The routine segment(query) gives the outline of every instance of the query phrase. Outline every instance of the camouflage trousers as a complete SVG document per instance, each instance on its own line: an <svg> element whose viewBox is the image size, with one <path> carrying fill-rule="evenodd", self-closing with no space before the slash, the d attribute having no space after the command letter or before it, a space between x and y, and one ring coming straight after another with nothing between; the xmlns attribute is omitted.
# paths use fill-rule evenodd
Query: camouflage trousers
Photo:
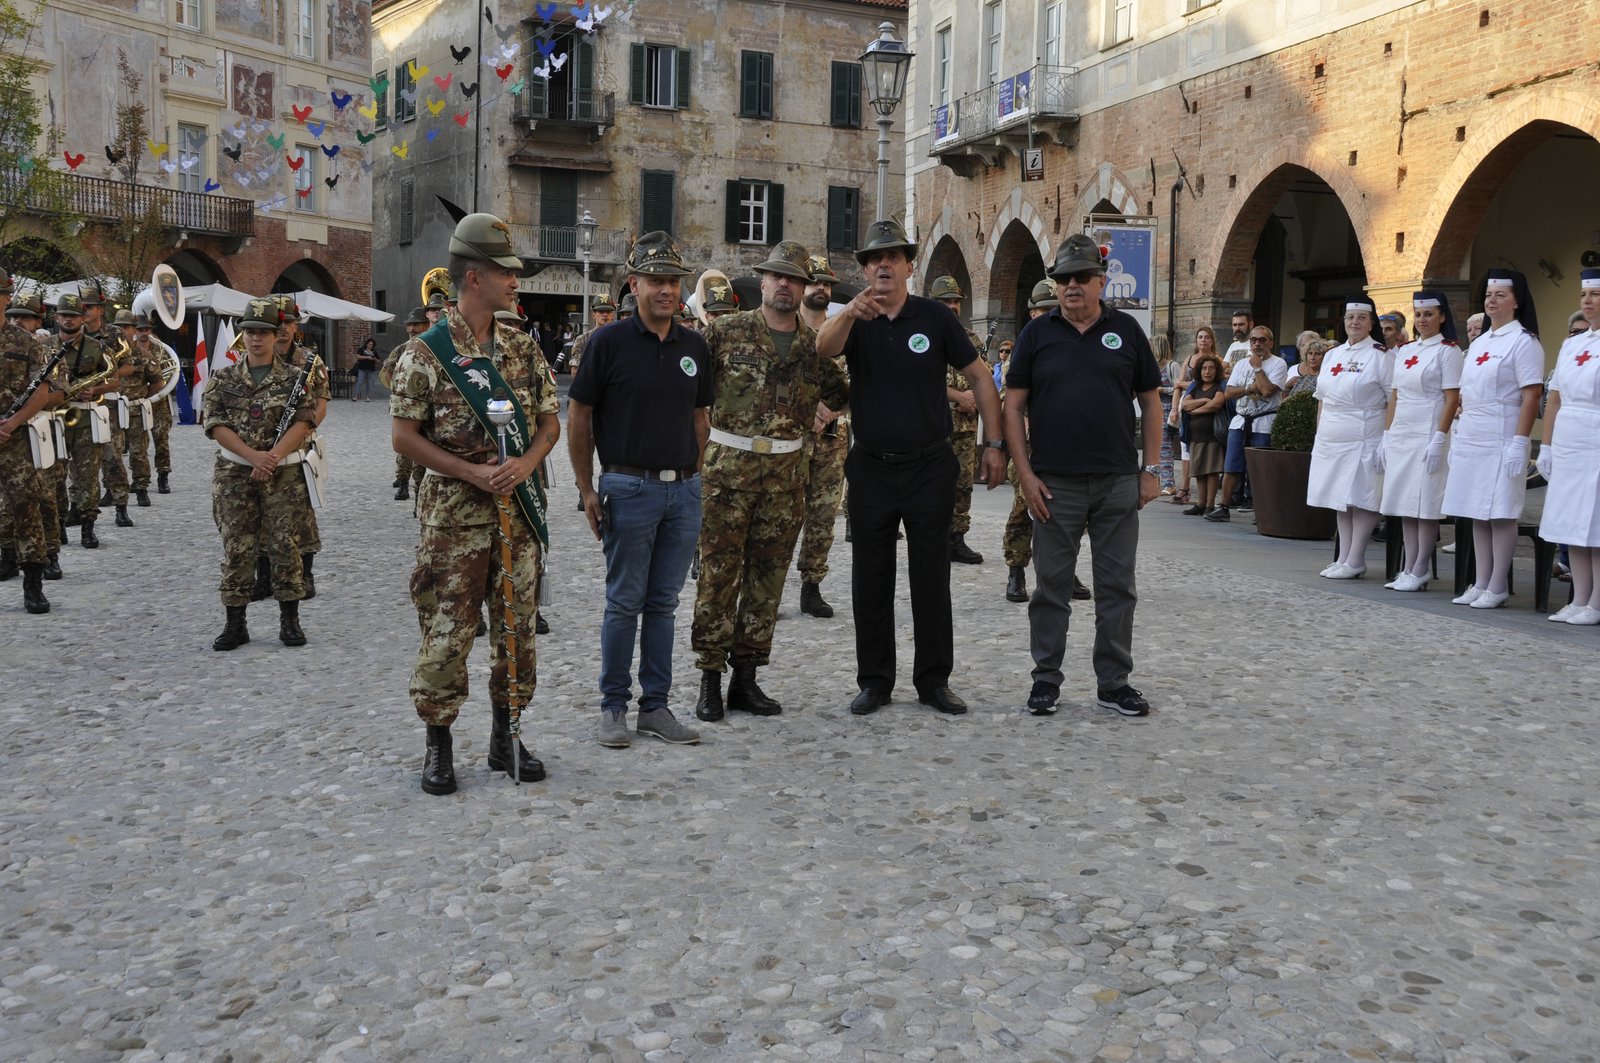
<svg viewBox="0 0 1600 1063"><path fill-rule="evenodd" d="M298 496L299 504L296 508L296 524L294 536L299 545L299 554L315 554L321 551L320 532L315 510L310 503L310 494L304 478L305 474L297 465L294 470L293 484L287 488ZM259 551L261 555L271 557L264 541Z"/></svg>
<svg viewBox="0 0 1600 1063"><path fill-rule="evenodd" d="M68 455L61 452L52 468L41 472L52 497L56 524L55 529L46 529L47 541L54 540L59 546L63 533L61 525L70 507L67 488L68 466Z"/></svg>
<svg viewBox="0 0 1600 1063"><path fill-rule="evenodd" d="M404 456L396 454L396 465L395 480L402 483L409 479L412 483L413 489L419 487L427 471L426 467L416 463Z"/></svg>
<svg viewBox="0 0 1600 1063"><path fill-rule="evenodd" d="M109 403L111 440L101 448L102 476L105 488L110 495L114 505L123 506L128 503L129 486L127 470L123 458L134 417L130 412L130 429L122 429L116 403Z"/></svg>
<svg viewBox="0 0 1600 1063"><path fill-rule="evenodd" d="M170 473L172 468L170 445L170 433L173 426L172 401L169 397L155 401L150 434L153 443L155 460L154 464L156 473Z"/></svg>
<svg viewBox="0 0 1600 1063"><path fill-rule="evenodd" d="M768 663L784 582L805 515L805 485L798 482L788 489L744 490L703 483L702 520L699 547L702 566L694 607L691 641L699 669L722 671L730 659L751 661L760 667Z"/></svg>
<svg viewBox="0 0 1600 1063"><path fill-rule="evenodd" d="M83 519L95 519L99 517L100 479L102 451L106 445L93 443L90 427L85 416L85 422L67 429L68 471L71 480L70 497L71 504Z"/></svg>
<svg viewBox="0 0 1600 1063"><path fill-rule="evenodd" d="M25 427L4 444L0 444L0 545L13 546L22 564L42 564L46 561L47 545L44 511L44 499L51 497L50 516L51 534L54 535L54 509L49 487L33 464L27 430Z"/></svg>
<svg viewBox="0 0 1600 1063"><path fill-rule="evenodd" d="M955 490L955 499L951 529L951 535L965 535L971 528L970 512L974 477L976 466L976 432L956 432L950 438L958 463Z"/></svg>
<svg viewBox="0 0 1600 1063"><path fill-rule="evenodd" d="M149 453L150 435L144 422L142 409L136 407L130 410L129 426L124 433L131 474L131 488L135 490L146 490L151 486L152 470ZM126 501L128 486L123 487L123 496Z"/></svg>
<svg viewBox="0 0 1600 1063"><path fill-rule="evenodd" d="M799 552L798 568L802 581L820 584L828 573L828 558L835 536L835 522L844 490L844 464L849 448L848 430L841 427L835 436L808 433L806 445L808 476L805 493L805 512Z"/></svg>
<svg viewBox="0 0 1600 1063"><path fill-rule="evenodd" d="M1008 477L1013 493L1013 503L1004 528L1002 544L1005 562L1008 567L1027 567L1032 559L1032 538L1033 526L1019 482L1015 464L1008 462Z"/></svg>
<svg viewBox="0 0 1600 1063"><path fill-rule="evenodd" d="M298 601L304 597L300 549L296 536L303 517L299 511L305 504L304 477L298 465L280 466L266 482L251 479L252 468L218 456L215 464L212 489L213 517L223 542L220 589L222 603L226 606L241 606L250 603L258 550L271 560L273 597L279 601Z"/></svg>
<svg viewBox="0 0 1600 1063"><path fill-rule="evenodd" d="M517 646L518 691L509 691L504 644L498 636L504 625L504 607L498 590L500 549L497 525L423 525L409 590L417 611L422 640L408 689L419 716L429 725L448 726L454 722L469 692L467 667L482 606L487 596L492 631L496 633L489 683L491 704L525 708L536 688L535 616L541 557L539 543L524 520L514 515L512 522L513 579L516 589L513 608Z"/></svg>

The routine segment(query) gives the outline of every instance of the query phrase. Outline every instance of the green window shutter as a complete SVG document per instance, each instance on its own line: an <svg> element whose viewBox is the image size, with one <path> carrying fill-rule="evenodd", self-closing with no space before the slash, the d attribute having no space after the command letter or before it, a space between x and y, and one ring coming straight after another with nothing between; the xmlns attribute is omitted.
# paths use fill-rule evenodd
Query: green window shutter
<svg viewBox="0 0 1600 1063"><path fill-rule="evenodd" d="M763 53L762 106L762 117L770 118L774 116L774 56L770 53Z"/></svg>
<svg viewBox="0 0 1600 1063"><path fill-rule="evenodd" d="M758 52L741 51L741 76L739 113L740 117L759 117L759 91Z"/></svg>
<svg viewBox="0 0 1600 1063"><path fill-rule="evenodd" d="M830 124L834 126L844 125L848 106L848 91L842 64L834 61L831 65L830 94Z"/></svg>
<svg viewBox="0 0 1600 1063"><path fill-rule="evenodd" d="M630 46L630 102L637 104L643 104L645 99L645 84L647 64L646 53L646 45L635 43Z"/></svg>
<svg viewBox="0 0 1600 1063"><path fill-rule="evenodd" d="M534 74L532 70L535 65L530 58L525 75L525 85L520 104L524 114L537 118L548 117L548 81Z"/></svg>
<svg viewBox="0 0 1600 1063"><path fill-rule="evenodd" d="M859 128L862 123L862 82L863 72L860 63L847 63L846 68L848 73L849 95L848 125L854 128Z"/></svg>
<svg viewBox="0 0 1600 1063"><path fill-rule="evenodd" d="M641 179L641 232L664 231L671 233L673 227L673 192L675 180L674 173L667 171L643 171Z"/></svg>
<svg viewBox="0 0 1600 1063"><path fill-rule="evenodd" d="M586 41L579 41L573 61L577 64L575 83L576 105L576 116L582 119L590 119L594 117L593 85L593 76L595 55L594 45Z"/></svg>
<svg viewBox="0 0 1600 1063"><path fill-rule="evenodd" d="M829 250L847 248L851 245L846 243L846 202L845 193L851 190L842 187L830 186L828 190L826 243Z"/></svg>
<svg viewBox="0 0 1600 1063"><path fill-rule="evenodd" d="M783 240L784 185L772 183L768 188L767 243L775 245Z"/></svg>
<svg viewBox="0 0 1600 1063"><path fill-rule="evenodd" d="M690 108L690 52L686 49L677 49L676 86L676 92L675 107L680 110Z"/></svg>
<svg viewBox="0 0 1600 1063"><path fill-rule="evenodd" d="M725 240L730 243L737 243L741 240L740 224L741 212L740 201L742 197L742 182L735 180L727 180L726 185L725 230Z"/></svg>
<svg viewBox="0 0 1600 1063"><path fill-rule="evenodd" d="M578 174L574 171L551 169L543 169L540 178L540 224L548 226L574 226L577 221Z"/></svg>
<svg viewBox="0 0 1600 1063"><path fill-rule="evenodd" d="M830 124L841 127L859 128L861 122L861 66L855 63L834 62L832 66Z"/></svg>

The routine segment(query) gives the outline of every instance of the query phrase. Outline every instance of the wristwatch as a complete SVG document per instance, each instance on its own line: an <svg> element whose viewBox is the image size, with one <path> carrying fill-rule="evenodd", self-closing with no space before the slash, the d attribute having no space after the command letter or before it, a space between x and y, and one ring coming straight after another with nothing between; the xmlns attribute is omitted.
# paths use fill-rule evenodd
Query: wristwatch
<svg viewBox="0 0 1600 1063"><path fill-rule="evenodd" d="M1000 450L1003 454L1007 449L1007 444L1005 439L988 440L984 441L983 446L986 448Z"/></svg>
<svg viewBox="0 0 1600 1063"><path fill-rule="evenodd" d="M1160 465L1150 464L1148 465L1144 465L1141 469L1142 473L1159 477L1160 469Z"/></svg>

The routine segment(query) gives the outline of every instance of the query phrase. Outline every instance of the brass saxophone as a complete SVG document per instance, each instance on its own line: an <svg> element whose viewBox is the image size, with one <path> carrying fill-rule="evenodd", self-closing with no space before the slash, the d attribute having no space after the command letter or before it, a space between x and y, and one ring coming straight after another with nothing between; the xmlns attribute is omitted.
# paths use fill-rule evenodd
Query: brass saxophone
<svg viewBox="0 0 1600 1063"><path fill-rule="evenodd" d="M109 352L102 352L106 368L100 372L71 383L66 390L66 401L71 402L83 402L85 394L115 375L118 370L118 358L128 349L125 342L116 354ZM69 408L63 419L65 426L69 428L75 428L83 421L84 413L81 409ZM100 396L91 401L98 403L104 401Z"/></svg>

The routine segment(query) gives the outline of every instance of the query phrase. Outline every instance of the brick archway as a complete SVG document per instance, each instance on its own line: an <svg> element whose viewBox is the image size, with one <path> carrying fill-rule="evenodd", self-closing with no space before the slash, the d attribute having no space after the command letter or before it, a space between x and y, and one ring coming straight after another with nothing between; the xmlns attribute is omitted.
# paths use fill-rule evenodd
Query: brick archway
<svg viewBox="0 0 1600 1063"><path fill-rule="evenodd" d="M1144 208L1122 170L1106 161L1099 166L1078 197L1072 217L1074 232L1079 220L1093 212L1093 208L1103 201L1110 203L1116 211L1126 216L1142 215Z"/></svg>
<svg viewBox="0 0 1600 1063"><path fill-rule="evenodd" d="M1507 178L1525 159L1529 150L1566 128L1600 140L1600 103L1589 95L1547 88L1508 106L1481 127L1472 128L1466 146L1435 184L1429 213L1418 231L1416 246L1425 255L1415 276L1443 280L1463 279L1464 265L1490 204Z"/></svg>
<svg viewBox="0 0 1600 1063"><path fill-rule="evenodd" d="M1241 299L1260 236L1277 203L1295 181L1309 175L1325 183L1334 193L1352 224L1363 261L1371 261L1372 220L1361 189L1323 153L1292 142L1263 157L1240 184L1249 190L1234 211L1217 230L1201 260L1216 264L1211 294L1216 298Z"/></svg>
<svg viewBox="0 0 1600 1063"><path fill-rule="evenodd" d="M964 253L954 237L947 234L940 237L925 258L920 289L925 295L935 278L946 275L953 276L964 293L967 307L975 308L972 281Z"/></svg>
<svg viewBox="0 0 1600 1063"><path fill-rule="evenodd" d="M990 273L989 292L998 292L1004 297L1015 277L1015 267L1022 260L1019 254L1012 260L1012 276L999 283L994 276L997 266L1003 237L1015 227L1020 227L1035 244L1041 258L1048 262L1052 256L1045 220L1032 203L1024 198L1020 187L1014 190L994 220L984 255L984 266Z"/></svg>

